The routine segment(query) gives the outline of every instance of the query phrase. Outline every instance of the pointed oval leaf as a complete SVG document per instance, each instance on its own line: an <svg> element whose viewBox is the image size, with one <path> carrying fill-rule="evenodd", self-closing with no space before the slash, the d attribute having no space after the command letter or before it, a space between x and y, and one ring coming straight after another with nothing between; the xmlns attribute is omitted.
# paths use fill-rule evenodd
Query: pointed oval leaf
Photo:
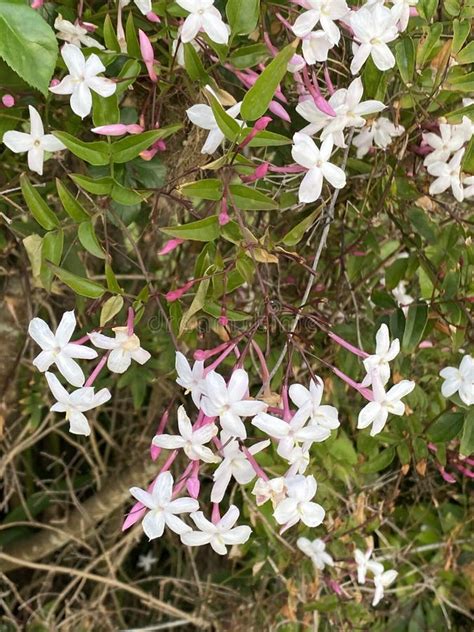
<svg viewBox="0 0 474 632"><path fill-rule="evenodd" d="M59 226L59 221L56 215L49 207L36 189L35 189L26 175L22 174L20 177L20 183L23 196L28 207L35 220L46 230L51 230Z"/></svg>
<svg viewBox="0 0 474 632"><path fill-rule="evenodd" d="M192 240L206 242L212 241L219 236L219 225L217 216L211 216L197 221L182 225L160 228L161 231L168 235L187 240Z"/></svg>
<svg viewBox="0 0 474 632"><path fill-rule="evenodd" d="M100 244L96 235L94 227L91 221L88 220L81 223L78 228L78 236L79 240L82 245L89 253L98 258L105 259L105 254Z"/></svg>
<svg viewBox="0 0 474 632"><path fill-rule="evenodd" d="M64 208L68 215L76 222L81 222L87 220L89 216L82 206L60 180L59 178L56 178L56 185L59 197Z"/></svg>
<svg viewBox="0 0 474 632"><path fill-rule="evenodd" d="M101 297L106 292L106 288L98 283L74 274L51 263L47 263L56 276L66 285L79 295L89 298L96 299Z"/></svg>
<svg viewBox="0 0 474 632"><path fill-rule="evenodd" d="M56 131L52 133L76 156L95 166L101 166L109 164L109 145L104 141L85 142L78 139L74 136L65 132Z"/></svg>

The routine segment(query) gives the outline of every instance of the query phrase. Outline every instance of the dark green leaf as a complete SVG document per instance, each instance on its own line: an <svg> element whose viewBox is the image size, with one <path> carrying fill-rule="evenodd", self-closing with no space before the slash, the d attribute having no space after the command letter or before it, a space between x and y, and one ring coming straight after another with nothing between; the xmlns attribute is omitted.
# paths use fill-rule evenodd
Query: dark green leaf
<svg viewBox="0 0 474 632"><path fill-rule="evenodd" d="M53 229L59 226L59 221L56 215L49 207L38 192L33 186L28 178L24 173L20 177L20 183L23 196L28 207L31 213L35 219L44 229L49 230Z"/></svg>
<svg viewBox="0 0 474 632"><path fill-rule="evenodd" d="M57 277L65 284L78 294L85 297L95 299L99 298L106 292L106 288L95 282L76 275L50 263L49 266Z"/></svg>
<svg viewBox="0 0 474 632"><path fill-rule="evenodd" d="M109 145L104 141L85 142L65 132L56 131L52 133L76 156L95 166L100 166L109 164Z"/></svg>
<svg viewBox="0 0 474 632"><path fill-rule="evenodd" d="M219 236L219 226L217 216L213 216L193 222L187 224L174 226L170 227L160 228L161 231L168 235L179 238L205 242L212 241Z"/></svg>

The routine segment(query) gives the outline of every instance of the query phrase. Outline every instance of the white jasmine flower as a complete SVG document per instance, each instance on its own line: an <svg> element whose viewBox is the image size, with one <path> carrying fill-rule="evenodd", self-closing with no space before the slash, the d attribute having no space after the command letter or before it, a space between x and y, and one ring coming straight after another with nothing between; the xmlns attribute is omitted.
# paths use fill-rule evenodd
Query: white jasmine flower
<svg viewBox="0 0 474 632"><path fill-rule="evenodd" d="M402 280L392 291L392 294L399 307L401 307L405 314L407 313L409 305L414 302L415 299L413 297L406 293L406 282Z"/></svg>
<svg viewBox="0 0 474 632"><path fill-rule="evenodd" d="M469 355L465 355L460 363L459 368L453 367L446 367L441 370L439 375L445 380L442 385L441 390L443 397L447 398L451 397L454 393L458 392L460 399L468 406L474 404L474 358Z"/></svg>
<svg viewBox="0 0 474 632"><path fill-rule="evenodd" d="M244 453L240 450L239 443L235 440L231 440L224 444L222 451L223 459L219 466L216 469L213 475L214 484L211 491L211 502L218 503L223 499L226 490L232 478L242 485L248 484L256 475L255 471ZM254 455L267 447L271 442L267 440L257 443L249 448L250 455Z"/></svg>
<svg viewBox="0 0 474 632"><path fill-rule="evenodd" d="M142 569L145 573L149 573L158 560L150 550L146 555L139 555L138 561L137 563L137 567Z"/></svg>
<svg viewBox="0 0 474 632"><path fill-rule="evenodd" d="M78 24L74 24L67 20L63 19L62 15L58 14L54 23L54 27L58 32L56 35L57 38L63 40L80 48L81 44L86 47L94 47L100 49L104 49L104 46L88 35L88 31L83 27Z"/></svg>
<svg viewBox="0 0 474 632"><path fill-rule="evenodd" d="M131 495L149 509L142 521L143 530L150 540L156 538L161 537L166 526L174 532L180 535L192 529L177 515L179 514L195 512L199 509L199 503L195 500L189 497L182 497L172 500L173 486L173 478L170 471L160 473L155 482L151 493L137 487L130 488Z"/></svg>
<svg viewBox="0 0 474 632"><path fill-rule="evenodd" d="M175 56L176 62L179 66L184 67L185 65L184 47L181 36L182 32L182 26L179 26L177 34L177 39L173 40L172 47L172 55ZM197 53L201 50L195 39L189 42Z"/></svg>
<svg viewBox="0 0 474 632"><path fill-rule="evenodd" d="M208 463L216 463L220 461L220 457L216 455L207 447L204 444L208 443L218 432L217 426L213 423L207 424L194 431L192 425L183 405L178 408L178 426L180 435L173 435L163 434L155 436L152 441L153 445L161 448L170 449L183 449L190 460L202 461Z"/></svg>
<svg viewBox="0 0 474 632"><path fill-rule="evenodd" d="M363 362L365 368L367 373L362 383L363 386L369 386L372 382L372 372L376 369L383 385L387 383L390 377L390 367L389 363L400 353L400 343L398 339L395 339L391 342L388 328L386 324L382 324L376 334L376 353L368 356Z"/></svg>
<svg viewBox="0 0 474 632"><path fill-rule="evenodd" d="M318 62L322 62L327 60L329 51L335 46L326 33L322 30L318 30L309 33L302 38L302 51L305 62L309 65L312 65Z"/></svg>
<svg viewBox="0 0 474 632"><path fill-rule="evenodd" d="M346 183L346 177L344 171L329 161L333 147L333 141L330 137L325 139L319 149L314 142L307 134L301 133L296 133L293 137L292 158L299 164L308 170L301 183L299 189L299 201L302 203L310 203L316 201L320 196L322 189L323 180L325 179L335 188L339 189L344 187Z"/></svg>
<svg viewBox="0 0 474 632"><path fill-rule="evenodd" d="M323 382L320 378L316 378L316 382L313 380L310 381L309 389L299 384L292 384L289 389L289 396L292 402L298 407L298 411L294 415L293 419L310 419L311 424L329 431L337 428L340 424L338 417L338 412L335 407L328 405L321 405L324 388Z"/></svg>
<svg viewBox="0 0 474 632"><path fill-rule="evenodd" d="M307 476L298 475L287 479L288 496L276 505L273 516L278 524L283 525L282 532L301 521L308 527L316 527L323 521L325 513L324 509L318 504L310 501L316 495L317 485L316 481L313 475Z"/></svg>
<svg viewBox="0 0 474 632"><path fill-rule="evenodd" d="M462 183L463 187L465 187L463 190L464 199L469 199L474 196L474 176L463 176L462 179Z"/></svg>
<svg viewBox="0 0 474 632"><path fill-rule="evenodd" d="M433 151L425 157L423 165L428 166L436 162L444 163L448 161L449 157L460 149L466 141L465 134L459 128L460 126L450 125L446 123L441 123L439 127L440 134L432 133L423 133L422 137L424 142L434 149Z"/></svg>
<svg viewBox="0 0 474 632"><path fill-rule="evenodd" d="M220 129L214 116L212 109L209 105L201 104L196 104L185 111L192 123L203 129L210 130L207 138L201 150L202 154L213 154L221 145L226 138ZM237 103L226 110L226 113L234 119L241 126L243 126L243 122L235 118L240 113L241 103Z"/></svg>
<svg viewBox="0 0 474 632"><path fill-rule="evenodd" d="M20 132L13 130L6 131L2 138L3 142L9 149L15 153L20 153L27 152L28 168L42 176L43 173L44 153L58 151L66 149L65 145L51 134L44 134L44 127L40 116L36 109L31 105L29 106L30 124L30 133Z"/></svg>
<svg viewBox="0 0 474 632"><path fill-rule="evenodd" d="M91 112L92 106L92 99L91 90L103 97L108 97L116 92L116 84L110 79L97 76L105 71L105 67L97 55L91 54L86 60L81 50L75 45L66 43L62 48L61 55L70 73L57 85L48 89L55 94L64 95L71 95L70 104L74 113L83 118Z"/></svg>
<svg viewBox="0 0 474 632"><path fill-rule="evenodd" d="M285 446L280 450L280 454L288 463L291 466L286 474L287 477L291 477L297 474L304 474L309 465L310 459L309 449L311 446L312 442L307 442L301 445L297 445L290 449L285 449ZM324 429L320 429L321 431L330 433Z"/></svg>
<svg viewBox="0 0 474 632"><path fill-rule="evenodd" d="M305 6L308 10L301 14L297 19L292 29L294 33L297 37L303 37L309 34L319 22L323 30L333 45L338 44L340 37L340 32L335 22L345 16L349 11L348 7L345 0L306 0Z"/></svg>
<svg viewBox="0 0 474 632"><path fill-rule="evenodd" d="M353 144L357 149L357 157L361 158L367 154L374 145L382 149L386 149L391 143L393 138L400 136L404 133L405 129L402 125L396 125L385 117L380 117L374 121L359 132L353 139Z"/></svg>
<svg viewBox="0 0 474 632"><path fill-rule="evenodd" d="M354 55L350 69L353 75L357 74L370 55L379 70L385 71L395 66L395 58L387 44L398 37L398 30L396 24L398 18L387 8L378 2L370 5L365 5L360 9L351 13L349 22L354 34L353 51Z"/></svg>
<svg viewBox="0 0 474 632"><path fill-rule="evenodd" d="M312 541L304 537L300 537L297 541L297 547L306 555L311 559L315 567L319 570L323 570L327 566L334 566L334 561L331 555L325 551L326 545L324 541L320 539L316 539Z"/></svg>
<svg viewBox="0 0 474 632"><path fill-rule="evenodd" d="M393 583L396 579L398 575L398 572L394 570L388 570L374 575L375 592L373 597L372 606L376 606L380 602L384 595L384 589Z"/></svg>
<svg viewBox="0 0 474 632"><path fill-rule="evenodd" d="M229 36L229 30L227 26L223 21L220 13L214 6L214 0L176 0L177 4L190 13L182 26L181 38L184 44L192 41L200 31L204 31L212 41L218 44L227 44Z"/></svg>
<svg viewBox="0 0 474 632"><path fill-rule="evenodd" d="M374 436L382 431L386 423L389 414L393 414L401 417L405 411L405 404L400 400L415 389L415 382L408 380L403 380L393 386L386 393L377 371L373 371L371 380L372 382L372 389L374 397L374 401L369 402L360 412L358 418L357 428L362 429L372 425L370 435Z"/></svg>
<svg viewBox="0 0 474 632"><path fill-rule="evenodd" d="M227 554L227 545L236 545L245 543L249 539L252 529L248 526L234 526L239 516L239 510L235 505L231 505L228 510L220 520L214 524L210 521L206 519L202 511L192 513L190 516L199 530L186 532L181 537L182 542L186 545L191 546L201 546L206 544L210 544L213 550L220 555Z"/></svg>
<svg viewBox="0 0 474 632"><path fill-rule="evenodd" d="M401 32L405 31L408 25L409 20L410 16L410 11L411 7L415 7L417 5L419 0L392 0L393 4L392 9L391 9L398 22L399 31Z"/></svg>
<svg viewBox="0 0 474 632"><path fill-rule="evenodd" d="M140 340L137 335L133 333L130 335L126 326L113 328L115 339L96 332L87 333L95 347L103 349L111 350L107 360L107 366L111 372L118 373L124 373L130 366L132 359L141 365L147 362L151 356L149 352L141 348L140 344Z"/></svg>
<svg viewBox="0 0 474 632"><path fill-rule="evenodd" d="M111 395L108 389L104 388L94 394L94 387L82 387L69 394L59 381L54 374L47 371L45 375L51 391L57 401L50 409L53 412L62 412L66 413L66 419L70 423L69 431L73 434L89 436L91 431L87 418L83 413L99 406L110 400Z"/></svg>
<svg viewBox="0 0 474 632"><path fill-rule="evenodd" d="M461 181L461 162L466 148L460 148L454 155L448 163L444 162L434 162L429 164L427 168L429 174L436 176L436 178L431 184L429 188L429 194L434 195L439 194L445 191L450 187L455 198L461 203L464 198L464 193Z"/></svg>
<svg viewBox="0 0 474 632"><path fill-rule="evenodd" d="M28 333L38 345L42 348L42 352L33 360L33 364L41 373L46 371L55 363L60 372L70 384L79 388L84 384L85 378L82 369L73 358L92 359L97 357L97 351L83 345L69 343L76 326L76 320L74 311L69 311L64 313L56 331L54 335L45 321L39 318L33 318L29 324Z"/></svg>
<svg viewBox="0 0 474 632"><path fill-rule="evenodd" d="M309 416L300 415L296 415L288 422L266 413L260 413L254 417L251 423L271 437L277 439L279 443L277 451L280 456L287 454L292 451L296 444L300 442L320 442L326 440L330 435L330 430L316 425L305 426Z"/></svg>
<svg viewBox="0 0 474 632"><path fill-rule="evenodd" d="M152 0L134 0L134 4L135 4L142 14L146 16L147 14L152 12ZM122 7L126 6L130 4L130 0L119 0Z"/></svg>
<svg viewBox="0 0 474 632"><path fill-rule="evenodd" d="M258 507L264 504L270 499L274 508L281 501L286 497L287 489L285 477L277 477L272 479L266 480L262 478L258 478L251 493L256 496L256 503Z"/></svg>
<svg viewBox="0 0 474 632"><path fill-rule="evenodd" d="M370 559L372 555L373 549L369 548L364 554L360 549L355 549L354 555L357 567L357 580L359 584L365 584L367 571L374 573L380 572L380 566L383 572L383 566L379 563L375 561Z"/></svg>
<svg viewBox="0 0 474 632"><path fill-rule="evenodd" d="M267 406L264 402L256 400L246 399L248 392L248 376L245 370L237 369L233 373L227 385L222 376L212 370L205 378L206 392L201 401L201 408L208 417L219 417L222 428L228 435L242 439L247 437L246 429L241 417L253 416L266 410Z"/></svg>
<svg viewBox="0 0 474 632"><path fill-rule="evenodd" d="M201 397L205 390L204 367L204 361L196 361L191 369L190 365L185 356L181 353L177 351L176 356L175 366L178 377L176 381L179 385L185 389L186 393L190 392L194 403L199 409L200 405Z"/></svg>

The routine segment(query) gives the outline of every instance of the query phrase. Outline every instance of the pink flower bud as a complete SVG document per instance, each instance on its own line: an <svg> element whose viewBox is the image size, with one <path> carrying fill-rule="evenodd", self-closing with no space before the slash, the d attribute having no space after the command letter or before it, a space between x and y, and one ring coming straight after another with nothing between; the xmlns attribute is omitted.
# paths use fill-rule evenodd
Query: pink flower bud
<svg viewBox="0 0 474 632"><path fill-rule="evenodd" d="M218 320L219 325L223 326L224 327L228 325L229 321L228 317L224 314L220 316Z"/></svg>
<svg viewBox="0 0 474 632"><path fill-rule="evenodd" d="M335 117L337 114L330 104L326 100L322 95L316 95L318 96L313 96L314 102L317 108L324 113L330 116Z"/></svg>
<svg viewBox="0 0 474 632"><path fill-rule="evenodd" d="M163 246L158 252L158 255L164 255L169 253L172 251L184 242L184 239L174 238L172 239L167 241Z"/></svg>
<svg viewBox="0 0 474 632"><path fill-rule="evenodd" d="M186 487L189 493L192 498L197 499L199 495L200 487L200 482L198 478L196 477L192 477L188 479L186 483Z"/></svg>
<svg viewBox="0 0 474 632"><path fill-rule="evenodd" d="M35 9L40 9L43 5L44 4L44 0L33 0L33 1L31 4L31 8L37 10Z"/></svg>
<svg viewBox="0 0 474 632"><path fill-rule="evenodd" d="M268 162L263 162L255 169L254 173L246 176L241 176L241 180L246 183L254 182L264 177L268 172L270 165Z"/></svg>
<svg viewBox="0 0 474 632"><path fill-rule="evenodd" d="M87 22L80 21L78 24L89 32L95 32L97 28L97 25Z"/></svg>
<svg viewBox="0 0 474 632"><path fill-rule="evenodd" d="M132 134L138 134L143 132L144 131L144 127L138 124L130 124L126 126L126 129L127 133Z"/></svg>
<svg viewBox="0 0 474 632"><path fill-rule="evenodd" d="M159 17L152 11L151 11L147 13L145 17L151 22L156 23L160 23L161 21Z"/></svg>
<svg viewBox="0 0 474 632"><path fill-rule="evenodd" d="M329 585L332 590L338 595L343 595L341 586L335 581L336 580L331 579L328 582Z"/></svg>
<svg viewBox="0 0 474 632"><path fill-rule="evenodd" d="M106 125L90 129L93 132L100 135L114 136L118 136L123 135L127 133L127 125L121 124L112 124Z"/></svg>
<svg viewBox="0 0 474 632"><path fill-rule="evenodd" d="M291 122L291 119L289 115L283 107L283 106L274 100L272 100L269 106L269 110L274 114L283 120L287 122Z"/></svg>
<svg viewBox="0 0 474 632"><path fill-rule="evenodd" d="M417 17L419 14L417 8L413 6L409 8L409 13L410 17Z"/></svg>
<svg viewBox="0 0 474 632"><path fill-rule="evenodd" d="M193 280L188 282L180 288L170 291L165 295L165 299L169 302L173 302L181 298L193 285L195 281Z"/></svg>
<svg viewBox="0 0 474 632"><path fill-rule="evenodd" d="M13 107L15 104L15 100L13 96L9 94L7 94L2 97L2 105L3 103L4 107L9 108Z"/></svg>
<svg viewBox="0 0 474 632"><path fill-rule="evenodd" d="M54 87L60 84L60 80L53 78L50 83L50 87Z"/></svg>
<svg viewBox="0 0 474 632"><path fill-rule="evenodd" d="M218 218L219 224L222 226L226 224L230 221L230 217L228 213L228 207L226 198L224 197L221 202L220 208L220 212Z"/></svg>
<svg viewBox="0 0 474 632"><path fill-rule="evenodd" d="M142 57L147 69L150 80L155 84L158 80L156 73L154 69L154 54L152 45L147 35L140 29L138 30L139 36L140 49Z"/></svg>
<svg viewBox="0 0 474 632"><path fill-rule="evenodd" d="M125 519L122 526L122 531L125 531L143 518L147 510L141 502L135 503Z"/></svg>

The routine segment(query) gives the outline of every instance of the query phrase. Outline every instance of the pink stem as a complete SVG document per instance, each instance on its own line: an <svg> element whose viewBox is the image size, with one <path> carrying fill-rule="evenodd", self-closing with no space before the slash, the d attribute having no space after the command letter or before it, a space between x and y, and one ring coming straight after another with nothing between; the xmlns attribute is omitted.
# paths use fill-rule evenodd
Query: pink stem
<svg viewBox="0 0 474 632"><path fill-rule="evenodd" d="M339 336L332 332L328 332L328 336L336 342L342 347L350 351L354 354L365 359L369 356L369 354L348 342Z"/></svg>
<svg viewBox="0 0 474 632"><path fill-rule="evenodd" d="M263 478L266 482L269 478L261 467L259 466L254 457L246 447L243 444L241 447L243 452L252 466L255 472L259 478Z"/></svg>
<svg viewBox="0 0 474 632"><path fill-rule="evenodd" d="M129 307L128 311L127 326L127 330L128 336L132 336L134 332L134 319L135 315L134 311L132 307Z"/></svg>
<svg viewBox="0 0 474 632"><path fill-rule="evenodd" d="M109 353L108 351L101 359L91 374L86 381L84 385L85 387L89 387L92 386L95 380L106 363Z"/></svg>

